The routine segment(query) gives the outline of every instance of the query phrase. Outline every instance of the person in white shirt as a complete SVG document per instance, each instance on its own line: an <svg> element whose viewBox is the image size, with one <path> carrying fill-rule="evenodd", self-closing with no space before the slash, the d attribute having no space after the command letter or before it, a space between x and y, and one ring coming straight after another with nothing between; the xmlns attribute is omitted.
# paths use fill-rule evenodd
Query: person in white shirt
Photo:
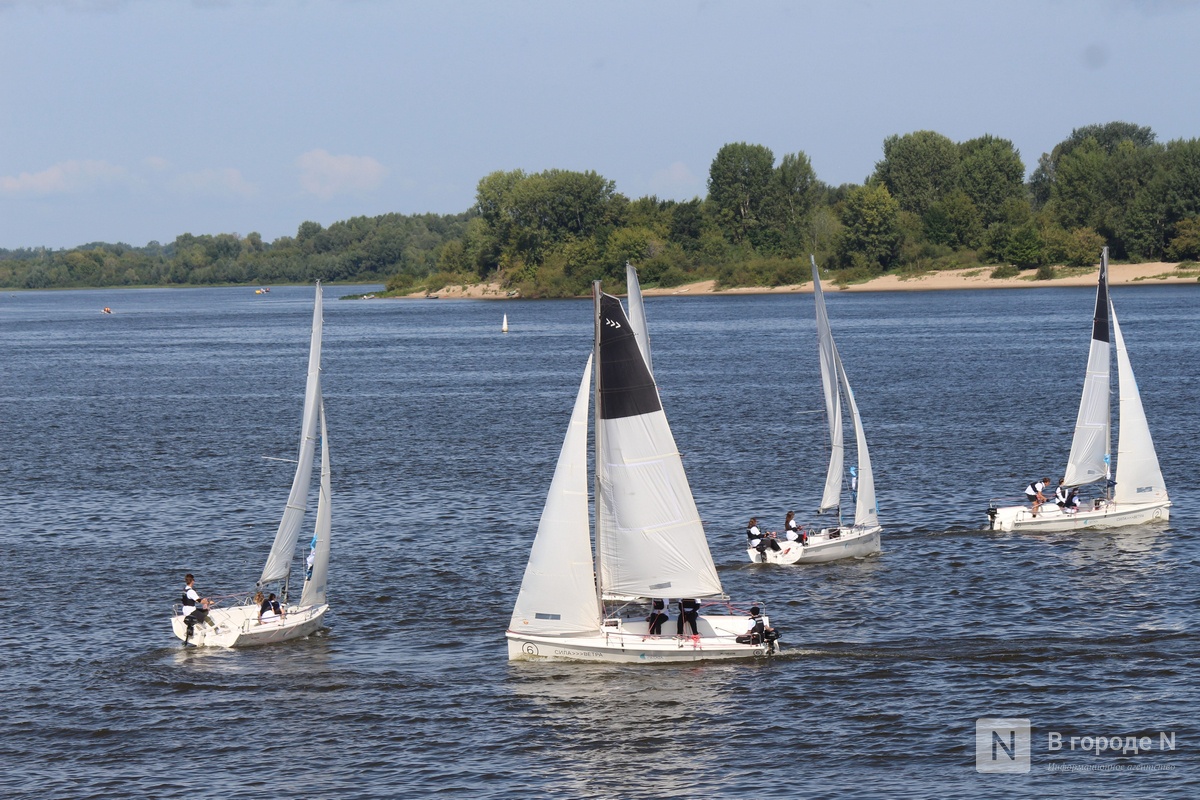
<svg viewBox="0 0 1200 800"><path fill-rule="evenodd" d="M195 625L207 621L208 615L208 610L211 606L211 599L201 597L194 587L194 576L188 572L185 576L185 588L181 601L182 611L185 616L184 621L187 627L185 642L190 639Z"/></svg>

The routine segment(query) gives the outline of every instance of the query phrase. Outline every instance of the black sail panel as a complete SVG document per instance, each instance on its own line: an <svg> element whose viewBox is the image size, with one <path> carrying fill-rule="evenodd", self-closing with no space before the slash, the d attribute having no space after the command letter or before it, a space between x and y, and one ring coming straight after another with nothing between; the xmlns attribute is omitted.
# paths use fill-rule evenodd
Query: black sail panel
<svg viewBox="0 0 1200 800"><path fill-rule="evenodd" d="M660 411L661 407L656 386L639 348L632 327L618 298L601 292L600 298L599 341L599 414L601 419L614 419L634 416Z"/></svg>
<svg viewBox="0 0 1200 800"><path fill-rule="evenodd" d="M1109 321L1109 314L1107 262L1107 247L1102 254L1101 265L1098 283L1092 335L1094 341L1110 342Z"/></svg>

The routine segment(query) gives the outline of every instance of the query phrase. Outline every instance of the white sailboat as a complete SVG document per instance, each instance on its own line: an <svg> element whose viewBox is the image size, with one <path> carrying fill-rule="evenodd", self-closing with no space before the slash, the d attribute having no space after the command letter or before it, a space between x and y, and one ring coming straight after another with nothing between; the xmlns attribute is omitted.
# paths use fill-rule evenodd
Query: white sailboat
<svg viewBox="0 0 1200 800"><path fill-rule="evenodd" d="M321 387L322 289L318 281L315 297L306 388L298 462L290 493L269 555L257 584L259 590L279 586L284 614L259 616L259 605L247 596L235 605L214 607L209 610L206 621L193 626L190 636L181 607L177 604L171 621L175 635L186 643L201 646L238 647L274 643L306 636L320 628L328 608L326 593L330 546L331 518L331 475L325 416ZM300 602L294 605L287 604L287 594L299 534L305 517L318 435L321 447L319 500Z"/></svg>
<svg viewBox="0 0 1200 800"><path fill-rule="evenodd" d="M636 663L682 662L762 656L774 651L775 643L748 640L748 617L714 610L733 611L723 592L681 460L660 401L658 390L636 331L645 321L633 325L616 297L602 293L599 282L594 283L595 330L594 350L585 367L570 421L506 636L510 659L550 659ZM696 634L676 635L678 620L669 621L661 634L652 634L646 617L653 598L690 598L701 602ZM595 400L595 531L593 556L587 484L589 394ZM590 391L595 364L595 390Z"/></svg>
<svg viewBox="0 0 1200 800"><path fill-rule="evenodd" d="M1042 505L1036 517L1028 505L1000 506L994 500L987 510L990 529L1008 531L1067 531L1088 528L1109 528L1168 520L1171 506L1145 415L1140 395L1108 288L1108 247L1102 251L1088 363L1076 426L1063 484L1070 489L1103 482L1103 495L1079 504L1077 510L1061 509L1052 498ZM1110 481L1111 439L1110 315L1118 367L1119 403L1119 431L1115 484Z"/></svg>
<svg viewBox="0 0 1200 800"><path fill-rule="evenodd" d="M802 531L800 540L775 539L780 549L748 547L747 553L752 562L781 564L816 563L870 555L880 550L881 525L878 520L872 467L862 422L857 405L831 331L815 258L810 256L813 277L819 357L831 446L826 481L818 514L834 509L838 514L838 525ZM854 521L852 525L842 525L842 494L844 482L844 438L842 408L843 398L851 417L856 440L857 466L851 470L853 475L851 493L854 506Z"/></svg>

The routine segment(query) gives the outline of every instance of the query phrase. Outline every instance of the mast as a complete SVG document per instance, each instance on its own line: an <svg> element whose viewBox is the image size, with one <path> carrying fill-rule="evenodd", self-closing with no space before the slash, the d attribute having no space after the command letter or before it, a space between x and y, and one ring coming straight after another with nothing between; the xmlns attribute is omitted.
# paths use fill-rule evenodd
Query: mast
<svg viewBox="0 0 1200 800"><path fill-rule="evenodd" d="M596 593L601 620L605 613L603 604L604 584L601 567L602 561L602 538L600 530L600 505L603 463L601 456L602 451L601 416L602 368L600 340L601 340L601 282L597 279L593 284L594 316L594 345L592 361L594 373L594 391L593 402L594 426L593 430L594 444L594 495L595 500L594 563Z"/></svg>

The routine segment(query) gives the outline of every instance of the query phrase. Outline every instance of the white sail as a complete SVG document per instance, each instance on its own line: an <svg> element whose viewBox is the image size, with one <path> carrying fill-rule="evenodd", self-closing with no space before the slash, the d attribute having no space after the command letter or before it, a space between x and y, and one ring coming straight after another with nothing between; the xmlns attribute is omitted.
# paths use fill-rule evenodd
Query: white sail
<svg viewBox="0 0 1200 800"><path fill-rule="evenodd" d="M653 375L653 367L647 326L640 284L636 270L628 261L626 267L628 300L629 308L629 320L636 336L639 348L647 366Z"/></svg>
<svg viewBox="0 0 1200 800"><path fill-rule="evenodd" d="M1110 341L1108 316L1109 306L1107 280L1107 247L1102 252L1090 349L1082 396L1064 482L1067 486L1079 486L1107 478L1110 452Z"/></svg>
<svg viewBox="0 0 1200 800"><path fill-rule="evenodd" d="M864 430L854 395L839 356L837 360L838 373L851 415L856 438L856 445L858 464L857 497L854 525L870 527L878 524L872 468Z"/></svg>
<svg viewBox="0 0 1200 800"><path fill-rule="evenodd" d="M639 597L705 597L722 595L722 589L680 457L661 404L654 379L641 353L635 333L618 299L601 292L598 281L594 286L596 314L596 544L601 592L605 594Z"/></svg>
<svg viewBox="0 0 1200 800"><path fill-rule="evenodd" d="M1139 503L1167 500L1168 496L1142 404L1138 388L1115 312L1110 303L1118 368L1119 394L1119 423L1116 480L1113 500L1117 503Z"/></svg>
<svg viewBox="0 0 1200 800"><path fill-rule="evenodd" d="M840 363L827 314L815 258L810 255L813 277L820 367L829 428L830 456L825 485L818 511L822 512L839 506L843 480L844 456L843 428L839 386L839 371Z"/></svg>
<svg viewBox="0 0 1200 800"><path fill-rule="evenodd" d="M315 297L309 360L298 462L287 504L275 536L271 551L258 582L259 586L287 580L296 548L297 540L306 510L308 493L311 480L317 433L318 413L321 393L320 380L322 317L322 288L318 281Z"/></svg>
<svg viewBox="0 0 1200 800"><path fill-rule="evenodd" d="M530 633L551 634L598 632L601 614L595 581L590 539L587 476L587 439L589 396L593 358L589 356L544 508L509 626L510 630Z"/></svg>
<svg viewBox="0 0 1200 800"><path fill-rule="evenodd" d="M330 553L330 540L332 516L331 505L331 471L324 405L322 400L319 405L319 417L321 452L321 473L319 495L312 550L313 562L305 580L300 606L313 606L325 604Z"/></svg>

